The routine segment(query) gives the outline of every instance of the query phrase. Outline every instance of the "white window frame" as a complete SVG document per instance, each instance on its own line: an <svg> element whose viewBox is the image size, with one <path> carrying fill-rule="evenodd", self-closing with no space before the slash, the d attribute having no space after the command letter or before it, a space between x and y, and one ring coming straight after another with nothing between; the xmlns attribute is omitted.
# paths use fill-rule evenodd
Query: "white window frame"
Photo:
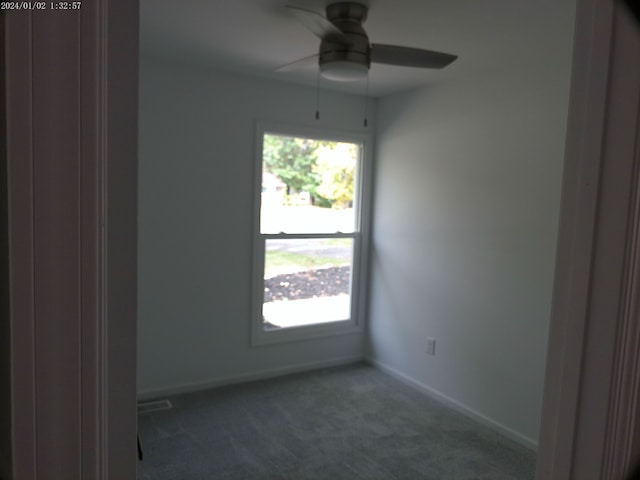
<svg viewBox="0 0 640 480"><path fill-rule="evenodd" d="M253 346L357 333L363 332L366 312L366 298L368 282L369 223L371 190L371 136L365 133L349 132L262 122L258 122L256 126L254 196L252 277L251 326L251 342ZM299 137L330 141L355 143L361 146L357 167L354 201L356 227L353 233L327 233L299 234L295 233L263 234L260 229L263 151L263 139L265 134ZM264 329L262 310L264 290L265 243L267 239L283 239L323 238L353 238L353 255L351 267L351 316L347 320L268 330Z"/></svg>

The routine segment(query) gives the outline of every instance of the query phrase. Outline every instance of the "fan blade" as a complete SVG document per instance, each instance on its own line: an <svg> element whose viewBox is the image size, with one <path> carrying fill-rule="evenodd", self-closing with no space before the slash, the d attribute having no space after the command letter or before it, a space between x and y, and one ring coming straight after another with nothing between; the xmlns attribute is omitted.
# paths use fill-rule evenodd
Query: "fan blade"
<svg viewBox="0 0 640 480"><path fill-rule="evenodd" d="M304 68L307 64L312 66L312 64L317 66L317 59L319 56L319 54L315 54L310 56L305 57L279 67L274 71L279 72L285 72L293 70L300 68Z"/></svg>
<svg viewBox="0 0 640 480"><path fill-rule="evenodd" d="M305 27L321 39L334 43L349 45L352 43L346 35L336 26L320 14L314 11L292 6L286 6Z"/></svg>
<svg viewBox="0 0 640 480"><path fill-rule="evenodd" d="M448 65L459 57L449 54L421 49L381 44L371 44L371 62L411 67L439 69Z"/></svg>

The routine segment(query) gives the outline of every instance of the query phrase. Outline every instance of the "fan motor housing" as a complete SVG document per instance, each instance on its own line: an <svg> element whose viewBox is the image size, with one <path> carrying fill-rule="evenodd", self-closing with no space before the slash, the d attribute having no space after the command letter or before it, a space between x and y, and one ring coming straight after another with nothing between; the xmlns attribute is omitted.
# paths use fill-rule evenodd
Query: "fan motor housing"
<svg viewBox="0 0 640 480"><path fill-rule="evenodd" d="M353 2L337 2L327 6L326 11L326 16L329 21L334 22L339 19L349 19L361 23L365 21L367 17L368 9L366 5Z"/></svg>
<svg viewBox="0 0 640 480"><path fill-rule="evenodd" d="M351 45L346 45L323 40L320 45L319 58L320 71L324 72L336 64L348 63L360 65L366 73L370 66L370 46L368 37L362 25L367 16L367 7L358 3L348 2L339 2L328 6L326 10L327 19L343 32L350 41Z"/></svg>

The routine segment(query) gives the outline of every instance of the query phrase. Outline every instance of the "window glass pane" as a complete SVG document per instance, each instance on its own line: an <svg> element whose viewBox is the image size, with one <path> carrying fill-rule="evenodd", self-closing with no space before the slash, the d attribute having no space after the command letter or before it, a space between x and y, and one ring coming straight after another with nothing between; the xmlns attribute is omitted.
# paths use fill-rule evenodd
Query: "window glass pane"
<svg viewBox="0 0 640 480"><path fill-rule="evenodd" d="M263 311L264 326L266 330L346 320L350 319L351 277L351 269L353 254L353 238L315 238L313 239L266 239L265 244L265 259Z"/></svg>
<svg viewBox="0 0 640 480"><path fill-rule="evenodd" d="M360 153L359 145L353 143L337 142L285 136L265 134L263 140L262 181L260 228L261 233L317 233L354 232L356 223L354 204L356 196L355 190L358 160Z"/></svg>

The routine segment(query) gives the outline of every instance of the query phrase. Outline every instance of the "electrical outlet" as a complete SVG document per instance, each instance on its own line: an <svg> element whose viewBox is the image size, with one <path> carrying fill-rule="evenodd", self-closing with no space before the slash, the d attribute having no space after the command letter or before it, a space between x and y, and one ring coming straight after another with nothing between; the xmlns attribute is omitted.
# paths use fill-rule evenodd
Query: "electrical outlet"
<svg viewBox="0 0 640 480"><path fill-rule="evenodd" d="M435 356L435 339L431 337L427 337L426 352L429 355Z"/></svg>

